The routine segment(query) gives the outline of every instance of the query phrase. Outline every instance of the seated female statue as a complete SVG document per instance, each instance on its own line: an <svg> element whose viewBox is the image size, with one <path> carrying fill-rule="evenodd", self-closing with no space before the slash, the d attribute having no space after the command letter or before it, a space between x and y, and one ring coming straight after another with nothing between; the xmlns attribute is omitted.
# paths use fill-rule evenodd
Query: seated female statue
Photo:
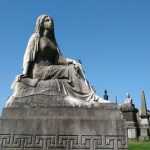
<svg viewBox="0 0 150 150"><path fill-rule="evenodd" d="M52 18L47 15L42 15L37 18L36 24L35 33L34 32L29 40L25 53L23 63L23 72L20 78L24 78L26 77L32 79L38 79L39 83L42 80L51 80L53 79L58 80L59 86L61 83L61 88L64 88L61 90L65 91L66 95L67 95L80 99L87 101L99 101L99 98L95 93L88 83L83 72L81 64L71 59L64 58L61 53L57 44L54 33L54 23Z"/></svg>

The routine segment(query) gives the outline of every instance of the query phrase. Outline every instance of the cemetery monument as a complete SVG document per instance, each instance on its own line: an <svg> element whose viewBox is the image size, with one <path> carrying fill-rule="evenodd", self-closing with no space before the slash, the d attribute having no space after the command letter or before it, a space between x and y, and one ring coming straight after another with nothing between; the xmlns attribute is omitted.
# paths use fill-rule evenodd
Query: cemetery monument
<svg viewBox="0 0 150 150"><path fill-rule="evenodd" d="M9 98L3 110L0 120L0 149L3 150L66 150L121 150L127 150L128 148L125 125L124 121L121 117L117 105L101 98L98 96L90 85L85 76L81 63L71 59L65 58L60 50L54 34L54 21L49 15L42 15L37 18L35 31L31 36L28 42L23 61L23 70L21 74L17 76L12 85L13 93Z"/></svg>

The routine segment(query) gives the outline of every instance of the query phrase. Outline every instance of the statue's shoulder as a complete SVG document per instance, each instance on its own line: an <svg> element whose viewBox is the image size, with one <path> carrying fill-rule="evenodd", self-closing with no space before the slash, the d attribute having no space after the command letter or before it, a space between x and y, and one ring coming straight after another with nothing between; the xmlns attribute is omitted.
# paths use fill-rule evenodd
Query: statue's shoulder
<svg viewBox="0 0 150 150"><path fill-rule="evenodd" d="M30 36L29 41L28 43L32 43L31 42L39 40L39 34L38 33L34 33Z"/></svg>

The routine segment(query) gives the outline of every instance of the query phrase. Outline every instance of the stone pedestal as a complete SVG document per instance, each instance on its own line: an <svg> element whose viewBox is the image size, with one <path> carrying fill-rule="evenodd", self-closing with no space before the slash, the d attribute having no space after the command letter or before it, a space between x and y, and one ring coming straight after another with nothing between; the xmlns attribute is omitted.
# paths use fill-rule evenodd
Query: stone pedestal
<svg viewBox="0 0 150 150"><path fill-rule="evenodd" d="M122 110L123 119L125 119L125 124L127 131L127 136L130 141L138 140L139 132L139 125L137 120L136 111L131 110L125 111Z"/></svg>
<svg viewBox="0 0 150 150"><path fill-rule="evenodd" d="M149 129L147 127L141 126L140 130L140 134L139 139L141 141L149 141L150 140L149 133Z"/></svg>
<svg viewBox="0 0 150 150"><path fill-rule="evenodd" d="M149 141L150 139L150 131L149 120L149 116L147 114L143 115L145 114L141 115L141 119L140 132L139 140L142 141Z"/></svg>
<svg viewBox="0 0 150 150"><path fill-rule="evenodd" d="M29 107L7 107L3 109L2 115L0 121L0 149L3 150L50 150L48 149L57 150L119 150L128 150L127 141L124 121L121 117L116 104L100 104L96 105L75 106L55 106L49 105L38 106L33 105Z"/></svg>

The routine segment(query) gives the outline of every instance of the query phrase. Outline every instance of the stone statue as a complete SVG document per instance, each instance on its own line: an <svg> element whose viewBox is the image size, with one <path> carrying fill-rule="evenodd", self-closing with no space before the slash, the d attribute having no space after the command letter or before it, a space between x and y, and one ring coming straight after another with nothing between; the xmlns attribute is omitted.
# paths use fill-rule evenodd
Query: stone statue
<svg viewBox="0 0 150 150"><path fill-rule="evenodd" d="M40 84L41 90L37 89L40 91L44 89L46 90L42 93L49 90L46 88L56 87L55 88L56 91L60 91L64 95L70 96L77 99L87 101L85 102L93 101L100 102L104 102L108 103L109 101L104 100L97 96L87 81L85 77L84 71L83 71L81 63L77 62L74 60L63 57L63 56L59 48L55 37L54 30L54 22L52 18L50 16L46 15L43 15L39 16L36 22L35 33L32 34L27 45L23 61L23 70L22 74L18 76L13 85L14 88L19 81L21 83L19 84L24 84L28 86L23 88L24 89L30 88L34 89L34 92L31 94L31 90L26 90L26 92L22 92L21 94L24 93L30 93L26 95L25 96L29 95L38 94L40 93L36 93L34 88L37 88L38 84ZM18 86L15 93L15 97L16 95L20 96L20 89L23 86ZM49 82L49 87L47 85Z"/></svg>
<svg viewBox="0 0 150 150"><path fill-rule="evenodd" d="M36 25L36 30L29 40L25 53L23 63L23 71L21 75L18 75L13 84L12 83L13 92L12 96L8 99L6 106L3 110L0 122L0 149L19 150L44 150L48 149L59 150L77 150L86 149L93 150L97 149L118 150L123 149L128 150L128 143L126 137L126 130L124 121L121 117L117 104L112 103L97 96L87 81L84 74L81 63L71 59L64 58L61 53L57 44L54 33L54 23L51 17L42 14L37 20Z"/></svg>

